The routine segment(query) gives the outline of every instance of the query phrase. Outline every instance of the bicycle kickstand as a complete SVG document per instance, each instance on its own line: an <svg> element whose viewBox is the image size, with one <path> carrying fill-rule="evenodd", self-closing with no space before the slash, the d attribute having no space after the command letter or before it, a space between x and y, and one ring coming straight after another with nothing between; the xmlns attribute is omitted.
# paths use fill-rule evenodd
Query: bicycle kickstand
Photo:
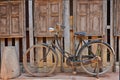
<svg viewBox="0 0 120 80"><path fill-rule="evenodd" d="M77 74L76 70L76 66L75 68L72 61L72 66L73 72L72 72L75 76Z"/></svg>

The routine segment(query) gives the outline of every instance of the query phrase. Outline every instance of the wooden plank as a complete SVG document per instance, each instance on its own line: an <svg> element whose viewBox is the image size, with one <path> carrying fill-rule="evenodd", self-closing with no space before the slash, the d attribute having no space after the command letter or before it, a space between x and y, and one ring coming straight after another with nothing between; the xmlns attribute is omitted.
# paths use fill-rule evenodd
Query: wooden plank
<svg viewBox="0 0 120 80"><path fill-rule="evenodd" d="M65 46L64 44L65 48L65 51L70 52L70 27L69 23L70 25L69 20L70 15L69 12L69 0L64 0L63 7L64 5L63 18L63 25L65 26L64 33L64 38Z"/></svg>
<svg viewBox="0 0 120 80"><path fill-rule="evenodd" d="M2 54L3 54L3 50L5 46L5 39L2 38L1 40L1 60L3 55Z"/></svg>
<svg viewBox="0 0 120 80"><path fill-rule="evenodd" d="M114 25L113 24L114 20L113 22L114 18L114 14L113 13L114 11L113 7L114 9L113 0L110 0L110 17L111 15L110 20L110 43L111 47L115 48L114 47L114 33L113 29L114 31Z"/></svg>
<svg viewBox="0 0 120 80"><path fill-rule="evenodd" d="M33 5L33 0L31 0L27 1L29 2L29 36L30 44L29 42L31 48L31 46L32 46L34 41L33 36L33 7L32 3ZM31 65L34 64L34 57L33 50L31 50L30 53L30 61Z"/></svg>
<svg viewBox="0 0 120 80"><path fill-rule="evenodd" d="M115 36L114 39L115 42L114 43L115 47L114 45L115 55L115 59L113 60L115 60L112 70L114 72L116 72L116 60L117 48L118 47L117 44L117 36ZM119 53L119 52L118 51L118 53Z"/></svg>
<svg viewBox="0 0 120 80"><path fill-rule="evenodd" d="M103 20L102 18L103 22L103 35L106 35L107 29L107 0L103 0Z"/></svg>
<svg viewBox="0 0 120 80"><path fill-rule="evenodd" d="M19 54L20 56L19 49L19 38L15 38L15 46L17 54L18 59L19 61Z"/></svg>
<svg viewBox="0 0 120 80"><path fill-rule="evenodd" d="M77 10L76 6L77 8L76 1L77 0L74 0L73 3L73 30L76 31L76 26L77 18L76 14Z"/></svg>
<svg viewBox="0 0 120 80"><path fill-rule="evenodd" d="M52 54L49 54L47 58L47 64L49 67L52 66L53 62L53 58ZM46 42L49 43L51 42L52 38L46 38ZM47 49L46 51L48 51ZM50 53L52 53L51 51Z"/></svg>
<svg viewBox="0 0 120 80"><path fill-rule="evenodd" d="M24 20L23 26L24 25L23 33L24 37L22 39L22 48L23 52L22 50L23 54L24 54L26 50L26 44L27 46L26 41L26 17ZM25 10L23 11L24 13L23 17L27 16L24 14L26 14ZM23 4L24 3L23 5L25 6L25 0L24 0Z"/></svg>
<svg viewBox="0 0 120 80"><path fill-rule="evenodd" d="M56 52L58 57L58 59L57 72L63 71L63 67L65 67L61 64L63 64L63 60L62 55L56 48ZM62 43L63 45L62 39L60 36L59 41L59 42L62 48L63 48L63 46ZM57 42L55 42L55 43L58 48Z"/></svg>
<svg viewBox="0 0 120 80"><path fill-rule="evenodd" d="M118 56L119 60L118 58L119 62L119 67L120 65L120 36L119 39L119 53L118 51L119 58ZM120 69L119 68L119 70L120 70Z"/></svg>
<svg viewBox="0 0 120 80"><path fill-rule="evenodd" d="M70 11L69 8L69 0L63 0L63 8L64 6L63 11L63 25L65 26L64 33L64 47L66 52L70 52L70 24L69 20L70 16L69 11ZM65 64L67 63L65 61L64 63L64 67L69 67ZM66 59L64 60L66 61ZM66 69L67 69L68 68L66 68Z"/></svg>
<svg viewBox="0 0 120 80"><path fill-rule="evenodd" d="M44 62L43 61L39 62L41 58L42 60L43 56L43 47L42 46L39 48L37 48L36 53L36 60L38 61L36 61L38 64L38 66L43 67L44 65L43 64ZM41 44L43 42L43 38L41 37L39 38L35 38L36 42L36 44Z"/></svg>

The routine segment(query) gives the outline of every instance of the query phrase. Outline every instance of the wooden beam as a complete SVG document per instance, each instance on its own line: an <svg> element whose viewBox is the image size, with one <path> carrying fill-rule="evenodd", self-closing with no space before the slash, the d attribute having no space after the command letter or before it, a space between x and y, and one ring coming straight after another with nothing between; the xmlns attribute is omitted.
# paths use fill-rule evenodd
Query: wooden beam
<svg viewBox="0 0 120 80"><path fill-rule="evenodd" d="M5 46L5 39L3 37L1 40L0 38L1 42L0 44L1 46L1 60L3 55L3 50Z"/></svg>
<svg viewBox="0 0 120 80"><path fill-rule="evenodd" d="M70 52L70 23L69 21L70 19L69 20L70 16L69 10L70 12L69 7L69 0L64 0L63 3L64 7L63 11L64 9L63 14L63 25L65 26L64 33L64 39L65 45L64 43L65 49L65 51Z"/></svg>
<svg viewBox="0 0 120 80"><path fill-rule="evenodd" d="M105 33L102 33L106 36L104 36L104 40L107 41L107 0L103 0L103 32Z"/></svg>
<svg viewBox="0 0 120 80"><path fill-rule="evenodd" d="M115 60L113 68L113 70L111 71L116 72L116 60L117 46L117 37L114 37L114 33L115 23L115 17L116 13L115 10L116 12L115 7L115 3L114 5L115 0L110 0L110 17L111 15L110 20L110 41L111 45L110 43L111 47L113 47L115 50ZM113 14L113 12L114 12L114 13Z"/></svg>
<svg viewBox="0 0 120 80"><path fill-rule="evenodd" d="M15 44L17 55L19 61L19 54L20 56L19 47L19 38L15 38Z"/></svg>
<svg viewBox="0 0 120 80"><path fill-rule="evenodd" d="M32 5L34 0L29 0L29 37L30 43L29 43L31 48L31 46L32 46L34 41L33 36L33 5ZM33 50L31 50L30 53L30 63L33 64L34 64L34 57Z"/></svg>
<svg viewBox="0 0 120 80"><path fill-rule="evenodd" d="M112 44L110 44L113 48L114 46L114 31L112 30L114 30L113 26L114 28L113 23L114 18L113 14L114 10L113 12L113 0L110 0L110 17L111 15L110 20L110 43Z"/></svg>
<svg viewBox="0 0 120 80"><path fill-rule="evenodd" d="M26 44L27 46L26 41L26 17L25 19L26 14L25 9L26 11L25 5L25 1L27 0L24 0L23 4L24 8L24 16L23 14L24 18L23 21L24 19L24 25L23 23L24 27L23 31L24 29L23 34L24 32L24 37L22 39L22 48L23 52L22 50L23 54L24 54L26 50ZM20 42L15 42L16 47L19 43ZM20 56L20 53L19 54Z"/></svg>

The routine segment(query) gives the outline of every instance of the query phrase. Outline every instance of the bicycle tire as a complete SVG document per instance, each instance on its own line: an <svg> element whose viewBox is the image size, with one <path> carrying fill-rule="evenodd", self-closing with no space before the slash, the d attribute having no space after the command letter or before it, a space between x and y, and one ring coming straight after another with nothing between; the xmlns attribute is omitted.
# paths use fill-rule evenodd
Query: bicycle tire
<svg viewBox="0 0 120 80"><path fill-rule="evenodd" d="M83 62L81 62L81 65L85 72L92 75L98 75L99 74L100 75L105 73L111 69L114 63L115 59L115 55L114 51L110 46L110 45L104 42L98 41L94 41L90 42L83 46L80 51L79 55L80 57L80 61L84 61L82 60L86 61L90 59L90 57L83 57L87 55L87 56L91 56L90 53L89 49L90 50L92 50L92 52L95 52L93 53L101 58L101 65L103 66L99 67L99 73L97 73L97 67L98 69L97 64L99 63L94 63L86 64ZM107 50L106 51L106 52L103 51Z"/></svg>
<svg viewBox="0 0 120 80"><path fill-rule="evenodd" d="M27 50L23 56L23 65L27 73L31 75L31 76L35 76L40 77L50 76L50 74L52 74L54 72L58 62L58 57L54 49L53 48L48 46L47 44L43 43L44 44L34 45L28 49ZM37 59L35 60L34 58L34 65L32 62L32 65L29 59L31 58L27 57L30 55L30 51L33 50L33 54L37 56L35 57L38 57L38 61ZM41 48L43 50L43 54L41 54L41 58L38 53L40 52L36 50L40 50Z"/></svg>

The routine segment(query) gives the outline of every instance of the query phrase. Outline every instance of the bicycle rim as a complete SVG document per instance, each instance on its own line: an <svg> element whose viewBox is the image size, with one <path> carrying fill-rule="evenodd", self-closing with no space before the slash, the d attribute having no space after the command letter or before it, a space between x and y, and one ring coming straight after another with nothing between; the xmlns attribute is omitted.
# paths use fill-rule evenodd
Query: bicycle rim
<svg viewBox="0 0 120 80"><path fill-rule="evenodd" d="M24 55L23 58L23 65L25 69L27 72L28 73L32 76L39 76L43 77L46 76L50 76L50 73L51 75L54 71L57 65L57 60L58 62L57 58L58 60L56 53L55 55L55 51L49 47L42 44L38 44L40 45L35 45L28 49Z"/></svg>
<svg viewBox="0 0 120 80"><path fill-rule="evenodd" d="M93 75L97 75L97 70L98 70L97 64L99 64L99 73L98 74L102 74L105 73L111 69L113 65L114 61L114 55L113 50L110 48L111 47L106 44L102 42L93 42L89 43L86 47L85 45L84 48L83 47L80 53L80 60L85 61L92 59L94 57L90 57L92 56L90 52L92 51L95 55L100 57L101 60L100 63L95 63L91 62L86 64L83 62L81 64L82 67L85 71L86 72ZM84 57L84 56L88 56L89 57Z"/></svg>

